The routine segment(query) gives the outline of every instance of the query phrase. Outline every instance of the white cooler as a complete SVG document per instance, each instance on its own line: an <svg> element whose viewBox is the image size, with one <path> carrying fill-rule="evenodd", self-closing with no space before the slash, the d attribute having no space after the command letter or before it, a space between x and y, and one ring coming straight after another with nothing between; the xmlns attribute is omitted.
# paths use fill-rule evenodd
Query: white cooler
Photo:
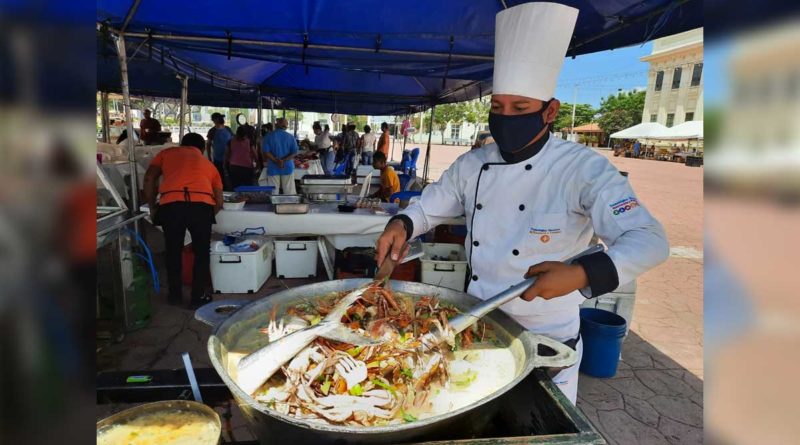
<svg viewBox="0 0 800 445"><path fill-rule="evenodd" d="M210 254L210 264L212 284L215 293L254 293L260 289L272 273L272 264L274 248L271 240L263 243L258 250L251 252L216 252L212 250Z"/></svg>
<svg viewBox="0 0 800 445"><path fill-rule="evenodd" d="M422 243L423 255L421 259L421 282L464 292L465 284L468 263L466 259L465 249L463 245L442 243ZM445 260L439 259L434 261L433 257L449 258Z"/></svg>
<svg viewBox="0 0 800 445"><path fill-rule="evenodd" d="M307 278L316 276L317 266L318 245L316 239L308 240L296 240L284 239L275 241L276 274L278 278Z"/></svg>

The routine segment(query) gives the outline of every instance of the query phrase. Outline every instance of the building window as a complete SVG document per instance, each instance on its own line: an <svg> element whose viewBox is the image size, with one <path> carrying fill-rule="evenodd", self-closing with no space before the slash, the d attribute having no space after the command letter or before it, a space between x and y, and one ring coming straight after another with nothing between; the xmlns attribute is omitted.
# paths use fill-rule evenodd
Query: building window
<svg viewBox="0 0 800 445"><path fill-rule="evenodd" d="M661 91L662 89L664 75L664 71L658 71L656 75L656 77L654 91Z"/></svg>
<svg viewBox="0 0 800 445"><path fill-rule="evenodd" d="M672 127L674 122L674 114L672 113L668 113L670 114L667 114L666 126L668 127Z"/></svg>
<svg viewBox="0 0 800 445"><path fill-rule="evenodd" d="M657 114L651 114L650 117L650 122L657 122Z"/></svg>
<svg viewBox="0 0 800 445"><path fill-rule="evenodd" d="M685 114L685 118L684 121L686 122L694 120L694 112L688 112Z"/></svg>
<svg viewBox="0 0 800 445"><path fill-rule="evenodd" d="M451 128L451 138L454 139L459 139L460 137L460 127L454 126L452 127Z"/></svg>
<svg viewBox="0 0 800 445"><path fill-rule="evenodd" d="M681 79L682 69L681 67L676 67L674 70L673 74L672 83L672 89L678 89L680 86Z"/></svg>
<svg viewBox="0 0 800 445"><path fill-rule="evenodd" d="M693 87L698 86L700 85L701 75L702 75L703 63L699 63L694 65L692 75L691 82L691 86Z"/></svg>

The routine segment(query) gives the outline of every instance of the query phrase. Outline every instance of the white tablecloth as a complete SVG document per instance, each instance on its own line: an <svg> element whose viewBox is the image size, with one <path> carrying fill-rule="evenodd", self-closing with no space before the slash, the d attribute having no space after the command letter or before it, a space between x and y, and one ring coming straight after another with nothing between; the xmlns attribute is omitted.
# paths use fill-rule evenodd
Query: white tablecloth
<svg viewBox="0 0 800 445"><path fill-rule="evenodd" d="M321 163L320 159L314 159L307 161L310 168L306 169L295 168L294 172L294 176L295 180L301 180L306 174L313 175L324 175L324 170Z"/></svg>
<svg viewBox="0 0 800 445"><path fill-rule="evenodd" d="M221 210L216 216L217 223L212 227L212 231L219 234L226 234L246 229L264 227L267 236L297 237L302 236L322 236L335 248L340 250L349 247L372 247L391 217L399 211L398 204L382 204L384 212L378 213L370 209L357 209L352 213L342 213L337 210L338 203L313 203L308 214L288 215L280 215L273 212L270 204L247 204L243 210ZM444 222L444 224L464 224L464 217L460 217ZM147 204L141 206L141 210L150 213Z"/></svg>
<svg viewBox="0 0 800 445"><path fill-rule="evenodd" d="M223 234L250 228L264 227L267 235L272 236L323 236L337 249L355 246L367 247L374 246L374 242L383 230L391 217L399 211L397 204L384 204L386 212L377 215L372 209L357 209L352 213L339 213L336 203L312 204L309 213L296 215L279 215L272 212L268 204L247 204L243 210L222 210L216 215L217 224L211 229L215 232Z"/></svg>
<svg viewBox="0 0 800 445"><path fill-rule="evenodd" d="M323 175L324 173L320 160L308 160L309 168L305 169L294 168L294 180L301 180L304 176L308 174L315 175ZM267 178L267 170L268 169L264 168L261 173L258 180L258 185L268 185Z"/></svg>

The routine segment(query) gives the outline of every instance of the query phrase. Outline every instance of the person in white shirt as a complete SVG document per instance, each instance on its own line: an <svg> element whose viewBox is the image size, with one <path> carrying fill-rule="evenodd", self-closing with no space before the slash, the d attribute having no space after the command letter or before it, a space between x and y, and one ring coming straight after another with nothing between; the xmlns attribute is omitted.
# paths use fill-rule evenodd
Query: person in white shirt
<svg viewBox="0 0 800 445"><path fill-rule="evenodd" d="M371 132L371 128L369 125L365 125L363 129L364 129L364 133L361 137L359 141L359 147L361 151L361 165L372 165L373 161L373 155L377 138L374 133Z"/></svg>
<svg viewBox="0 0 800 445"><path fill-rule="evenodd" d="M319 153L322 166L325 174L331 174L334 167L334 153L332 149L332 142L329 133L327 124L325 130L323 130L319 122L314 122L312 128L315 135L315 142L314 144Z"/></svg>
<svg viewBox="0 0 800 445"><path fill-rule="evenodd" d="M578 374L583 347L580 335L579 305L587 298L596 297L629 282L669 258L669 244L663 228L637 198L627 179L603 156L585 146L555 137L549 130L558 115L560 102L552 96L579 10L562 4L540 2L519 4L497 13L496 24L493 88L489 125L495 142L463 154L444 172L439 181L426 187L419 199L391 219L376 245L378 266L388 256L398 261L408 249L407 242L453 217L465 215L469 235L465 244L471 275L467 293L486 300L531 276L537 280L518 298L500 307L528 330L562 342L577 351L578 363L559 372L552 380L573 404L577 398ZM595 234L608 246L607 251L584 256L569 264L561 262L588 248Z"/></svg>

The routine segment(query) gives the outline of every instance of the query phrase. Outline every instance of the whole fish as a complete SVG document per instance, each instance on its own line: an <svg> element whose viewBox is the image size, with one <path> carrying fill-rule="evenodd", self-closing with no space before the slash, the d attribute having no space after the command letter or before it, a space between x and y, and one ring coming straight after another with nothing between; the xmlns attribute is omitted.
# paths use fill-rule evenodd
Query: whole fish
<svg viewBox="0 0 800 445"><path fill-rule="evenodd" d="M365 286L357 289L347 295L338 302L327 316L319 323L288 334L244 357L237 365L237 382L239 387L248 394L252 394L283 366L319 337L325 338L340 342L361 346L381 344L380 340L371 338L355 332L341 323L341 319L352 304L369 288Z"/></svg>

